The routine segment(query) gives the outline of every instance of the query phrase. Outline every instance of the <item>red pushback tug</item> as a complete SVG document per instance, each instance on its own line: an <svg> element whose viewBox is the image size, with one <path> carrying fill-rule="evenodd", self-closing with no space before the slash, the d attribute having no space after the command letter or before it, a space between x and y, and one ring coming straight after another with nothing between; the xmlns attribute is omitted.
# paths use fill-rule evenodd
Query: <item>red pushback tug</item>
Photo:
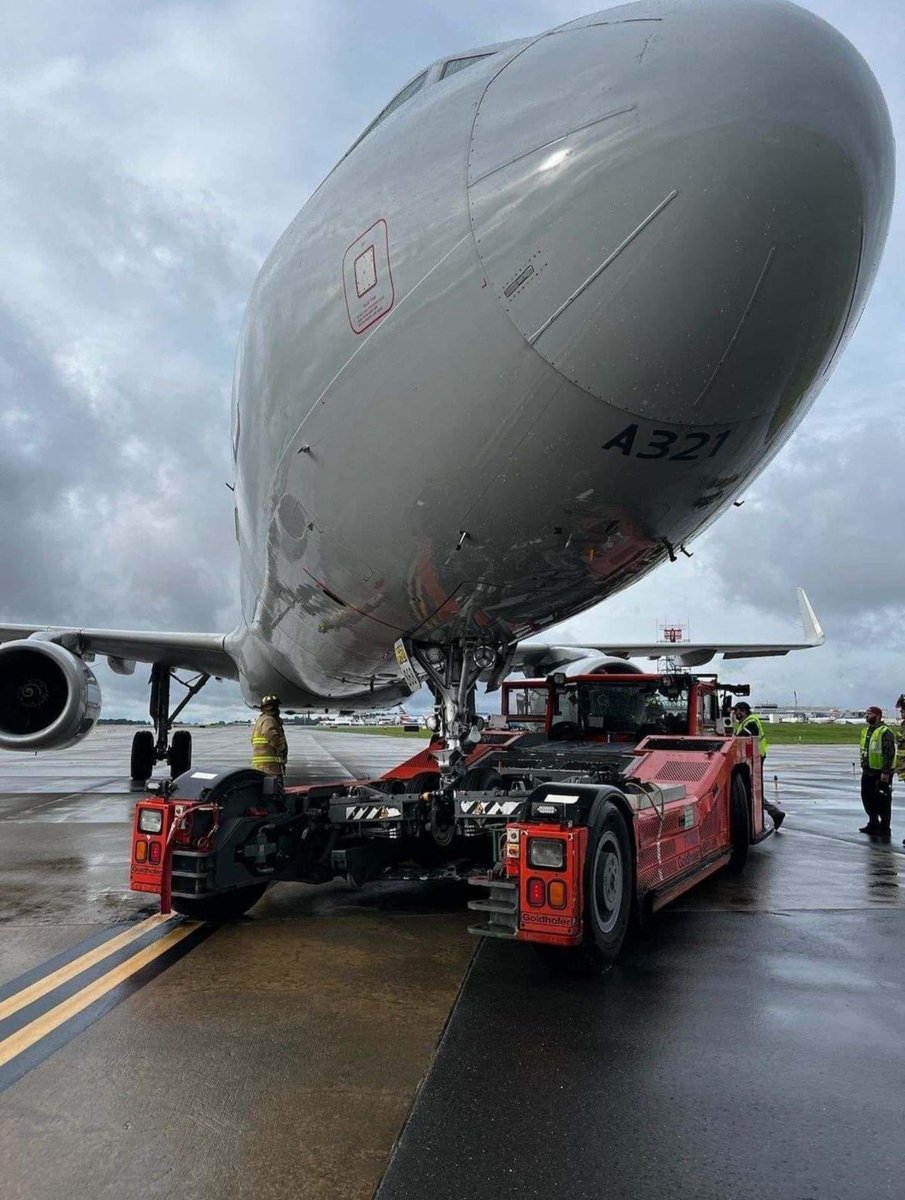
<svg viewBox="0 0 905 1200"><path fill-rule="evenodd" d="M773 830L764 824L758 740L726 734L733 695L748 694L745 685L721 685L714 676L636 674L566 677L557 673L548 678L504 683L501 718L494 718L469 756L466 773L456 791L441 791L437 764L428 747L377 780L285 788L255 770L188 772L136 806L132 853L132 888L161 895L161 905L207 920L226 920L247 911L274 881L324 882L340 875L357 884L379 879L465 878L484 892L468 904L482 919L470 929L475 934L530 942L556 963L604 964L619 955L633 916L643 918L724 866L742 867L749 847Z"/></svg>

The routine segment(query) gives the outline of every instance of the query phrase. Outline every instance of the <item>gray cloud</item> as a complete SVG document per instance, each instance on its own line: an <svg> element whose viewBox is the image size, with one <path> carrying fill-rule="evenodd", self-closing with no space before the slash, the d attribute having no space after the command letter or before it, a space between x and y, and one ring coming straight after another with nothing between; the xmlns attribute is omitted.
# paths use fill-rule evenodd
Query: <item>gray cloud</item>
<svg viewBox="0 0 905 1200"><path fill-rule="evenodd" d="M4 619L171 629L228 629L237 615L228 440L228 400L237 331L256 268L303 201L400 83L438 56L544 28L583 12L575 0L388 2L375 21L373 5L331 0L225 0L217 4L94 0L77 8L58 0L3 5L4 38L0 44L0 138L4 147L0 216L4 268L0 280L0 610ZM903 219L899 203L878 285L843 362L791 443L752 489L745 508L733 511L697 544L695 558L665 570L569 626L576 637L651 637L658 616L688 618L693 633L752 638L794 634L793 586L807 586L831 637L827 649L745 671L766 696L790 691L855 703L879 694L887 704L905 684L900 676L905 560L896 540L903 441ZM851 37L879 75L898 130L905 114L902 31L892 0L852 5L837 0L809 3ZM101 671L107 712L140 713L145 701L142 669L132 681ZM241 710L235 689L224 685L194 706L199 717ZM869 539L880 520L889 538Z"/></svg>

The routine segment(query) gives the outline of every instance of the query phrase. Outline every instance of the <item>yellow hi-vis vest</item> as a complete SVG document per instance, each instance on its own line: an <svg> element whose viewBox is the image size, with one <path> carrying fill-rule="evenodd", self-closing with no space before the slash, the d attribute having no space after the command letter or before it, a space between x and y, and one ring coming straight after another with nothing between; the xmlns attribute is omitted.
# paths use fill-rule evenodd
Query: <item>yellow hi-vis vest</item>
<svg viewBox="0 0 905 1200"><path fill-rule="evenodd" d="M752 723L755 725L759 739L759 746L761 758L765 758L768 749L769 743L765 733L765 728L763 722L760 717L753 713L737 724L735 731L735 736L741 736L746 726Z"/></svg>
<svg viewBox="0 0 905 1200"><path fill-rule="evenodd" d="M862 767L866 766L872 770L882 771L889 768L885 768L882 743L884 733L888 732L888 727L881 722L876 727L866 726L861 730L860 743L860 752Z"/></svg>

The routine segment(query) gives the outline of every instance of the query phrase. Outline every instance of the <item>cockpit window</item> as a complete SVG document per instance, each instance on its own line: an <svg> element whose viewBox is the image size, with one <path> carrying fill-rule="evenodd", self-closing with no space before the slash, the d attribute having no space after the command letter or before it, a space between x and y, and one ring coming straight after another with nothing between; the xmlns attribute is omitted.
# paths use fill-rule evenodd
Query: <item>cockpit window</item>
<svg viewBox="0 0 905 1200"><path fill-rule="evenodd" d="M486 54L480 54L449 60L444 66L440 78L443 79L453 75L490 55Z"/></svg>
<svg viewBox="0 0 905 1200"><path fill-rule="evenodd" d="M361 142L381 123L391 114L422 89L429 73L429 67L404 87L366 128L349 149L340 161L344 161Z"/></svg>
<svg viewBox="0 0 905 1200"><path fill-rule="evenodd" d="M361 136L365 137L385 119L421 90L428 75L427 69L404 87L389 103L378 116L367 128Z"/></svg>

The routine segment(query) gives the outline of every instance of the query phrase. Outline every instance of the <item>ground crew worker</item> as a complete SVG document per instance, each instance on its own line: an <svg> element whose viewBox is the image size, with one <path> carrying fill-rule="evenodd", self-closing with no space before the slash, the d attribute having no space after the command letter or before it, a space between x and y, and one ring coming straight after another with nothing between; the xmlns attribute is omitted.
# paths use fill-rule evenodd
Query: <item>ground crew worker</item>
<svg viewBox="0 0 905 1200"><path fill-rule="evenodd" d="M765 729L762 719L756 714L752 713L750 705L745 700L736 703L732 710L736 725L734 732L735 736L757 736L760 740L759 745L761 765L761 779L763 799L763 806L773 821L774 830L778 831L786 816L785 812L777 806L766 799L765 790L763 784L763 767L769 744L766 736Z"/></svg>
<svg viewBox="0 0 905 1200"><path fill-rule="evenodd" d="M892 730L883 722L881 708L872 705L865 713L867 723L860 733L860 752L862 772L861 781L861 800L869 822L859 831L889 841L891 833L892 773L896 757L896 741Z"/></svg>
<svg viewBox="0 0 905 1200"><path fill-rule="evenodd" d="M252 731L252 766L269 775L283 777L287 760L288 748L283 725L279 713L279 705L278 696L268 695L263 698L260 705L262 714L257 718Z"/></svg>
<svg viewBox="0 0 905 1200"><path fill-rule="evenodd" d="M897 752L894 769L895 773L901 781L905 781L905 693L902 693L895 704L899 715L900 727L896 734Z"/></svg>

